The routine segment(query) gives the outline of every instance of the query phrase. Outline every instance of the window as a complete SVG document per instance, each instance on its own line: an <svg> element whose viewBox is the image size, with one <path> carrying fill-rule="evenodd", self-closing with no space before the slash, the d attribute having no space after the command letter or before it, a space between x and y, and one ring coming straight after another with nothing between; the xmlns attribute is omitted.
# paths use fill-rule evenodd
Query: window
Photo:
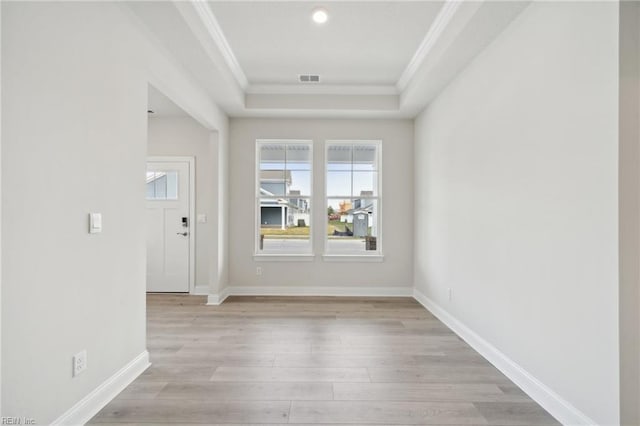
<svg viewBox="0 0 640 426"><path fill-rule="evenodd" d="M312 156L311 141L257 141L256 197L257 226L256 239L256 254L274 254L287 255L312 254L311 237Z"/></svg>
<svg viewBox="0 0 640 426"><path fill-rule="evenodd" d="M178 171L148 171L146 177L146 200L178 200Z"/></svg>
<svg viewBox="0 0 640 426"><path fill-rule="evenodd" d="M327 255L364 255L381 254L380 233L380 165L381 145L380 141L355 142L345 141L328 141L326 149L326 181L327 229L325 245Z"/></svg>

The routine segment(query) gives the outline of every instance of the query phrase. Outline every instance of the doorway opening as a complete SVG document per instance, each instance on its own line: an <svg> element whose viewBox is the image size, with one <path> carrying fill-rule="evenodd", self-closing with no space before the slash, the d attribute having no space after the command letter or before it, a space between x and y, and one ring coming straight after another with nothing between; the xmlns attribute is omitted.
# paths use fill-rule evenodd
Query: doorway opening
<svg viewBox="0 0 640 426"><path fill-rule="evenodd" d="M211 143L211 130L205 127L155 87L148 85L147 157L145 190L147 263L146 268L146 291L156 293L208 294L209 270L209 259L212 243L210 236L212 230L208 218L211 212L213 195L212 180L213 170L209 165L215 165Z"/></svg>

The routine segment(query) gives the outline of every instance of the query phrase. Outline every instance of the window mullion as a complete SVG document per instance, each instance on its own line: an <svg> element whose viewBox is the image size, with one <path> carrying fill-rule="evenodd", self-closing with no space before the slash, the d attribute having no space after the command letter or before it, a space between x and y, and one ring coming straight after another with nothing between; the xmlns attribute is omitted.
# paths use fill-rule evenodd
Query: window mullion
<svg viewBox="0 0 640 426"><path fill-rule="evenodd" d="M353 171L354 167L353 165L354 155L354 149L355 147L352 143L351 146L351 162L350 169L351 185L350 192L352 200L354 196L353 192L353 188L354 184L353 183L354 179L354 175Z"/></svg>
<svg viewBox="0 0 640 426"><path fill-rule="evenodd" d="M283 176L283 193L286 198L287 195L287 184L286 180L287 172L287 158L288 144L284 144L284 155Z"/></svg>

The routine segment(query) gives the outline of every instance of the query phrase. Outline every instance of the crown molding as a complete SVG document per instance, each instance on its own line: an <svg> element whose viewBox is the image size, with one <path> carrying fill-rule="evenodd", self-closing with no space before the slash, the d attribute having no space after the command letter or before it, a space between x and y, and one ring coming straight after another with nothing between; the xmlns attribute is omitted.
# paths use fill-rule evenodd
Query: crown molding
<svg viewBox="0 0 640 426"><path fill-rule="evenodd" d="M404 91L442 34L460 6L463 2L459 0L446 0L424 38L395 85L303 85L299 86L276 84L250 84L223 32L214 14L206 1L196 1L190 2L207 31L207 32L218 48L230 71L239 85L246 94L338 94L359 95L363 94L376 95L398 95Z"/></svg>
<svg viewBox="0 0 640 426"><path fill-rule="evenodd" d="M394 118L413 118L472 57L501 32L515 14L498 14L495 23L492 15L479 14L480 9L493 2L454 0L439 0L441 5L433 21L428 27L421 42L397 80L381 84L289 84L261 82L250 82L231 48L211 7L210 0L172 1L187 25L199 41L215 68L208 71L221 74L228 90L233 87L235 99L222 106L225 112L231 117L311 117L316 115L323 118L347 117ZM464 30L471 22L474 30L479 40L470 40ZM460 52L451 52L452 47L463 45ZM219 100L226 100L222 93ZM203 70L199 76L207 76ZM467 37L460 41L461 34ZM494 26L496 31L487 30ZM268 2L273 0L256 0Z"/></svg>
<svg viewBox="0 0 640 426"><path fill-rule="evenodd" d="M245 74L235 56L218 22L206 1L194 1L189 3L191 3L206 29L208 33L220 51L226 63L234 77L244 91L250 85Z"/></svg>
<svg viewBox="0 0 640 426"><path fill-rule="evenodd" d="M415 75L421 65L445 30L452 18L463 2L459 0L446 0L421 43L396 84L397 90L403 92Z"/></svg>

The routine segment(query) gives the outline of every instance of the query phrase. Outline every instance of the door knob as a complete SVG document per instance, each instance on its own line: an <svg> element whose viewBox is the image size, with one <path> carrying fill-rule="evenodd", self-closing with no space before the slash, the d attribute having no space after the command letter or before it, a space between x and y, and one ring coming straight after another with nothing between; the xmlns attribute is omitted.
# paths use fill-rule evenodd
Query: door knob
<svg viewBox="0 0 640 426"><path fill-rule="evenodd" d="M176 235L178 235L187 236L188 234L187 232L183 232L181 233L176 233Z"/></svg>

